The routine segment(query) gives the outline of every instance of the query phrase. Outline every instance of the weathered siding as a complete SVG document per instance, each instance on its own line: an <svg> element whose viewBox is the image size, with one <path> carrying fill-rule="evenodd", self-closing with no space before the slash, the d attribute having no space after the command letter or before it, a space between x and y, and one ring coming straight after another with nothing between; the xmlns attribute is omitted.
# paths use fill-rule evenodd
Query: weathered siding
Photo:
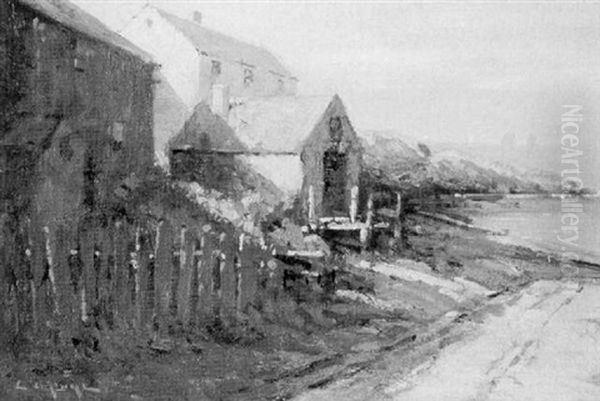
<svg viewBox="0 0 600 401"><path fill-rule="evenodd" d="M5 56L1 63L11 71L22 71L20 92L12 115L2 114L4 128L0 140L2 144L31 149L36 166L29 176L34 209L47 221L66 219L70 221L92 202L100 202L110 195L122 174L141 174L153 162L152 121L152 74L153 66L126 52L66 28L24 6L9 1L2 14L2 25L7 34L4 40ZM7 102L6 94L2 94L2 103ZM11 89L18 82L9 82Z"/></svg>
<svg viewBox="0 0 600 401"><path fill-rule="evenodd" d="M340 117L342 137L336 149L347 156L347 167L344 186L346 211L349 215L349 209L351 198L351 190L353 186L358 186L362 162L362 149L356 134L350 122L341 100L336 96L325 112L320 122L315 126L304 147L301 158L303 163L304 179L302 189L302 195L303 215L307 216L308 210L309 187L312 186L314 191L315 211L317 217L324 217L323 203L324 189L324 173L323 158L326 150L330 149L334 146L330 137L330 119Z"/></svg>

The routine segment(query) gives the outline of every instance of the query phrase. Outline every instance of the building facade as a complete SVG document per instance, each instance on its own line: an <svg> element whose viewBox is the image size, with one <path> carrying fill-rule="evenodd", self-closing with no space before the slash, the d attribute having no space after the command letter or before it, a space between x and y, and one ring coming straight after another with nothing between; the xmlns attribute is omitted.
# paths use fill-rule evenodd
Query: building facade
<svg viewBox="0 0 600 401"><path fill-rule="evenodd" d="M265 49L241 41L202 26L200 13L196 13L189 19L184 19L148 5L121 31L126 38L152 55L161 66L161 72L190 111L201 101L210 103L211 91L214 85L224 85L227 89L229 98L265 96L295 95L297 81L276 57Z"/></svg>
<svg viewBox="0 0 600 401"><path fill-rule="evenodd" d="M0 117L0 142L4 211L20 217L27 210L43 225L71 224L110 199L120 180L127 175L142 175L153 162L153 72L155 67L150 56L110 30L93 17L67 1L37 0L5 0L0 5L0 67L4 90L0 95L2 110Z"/></svg>

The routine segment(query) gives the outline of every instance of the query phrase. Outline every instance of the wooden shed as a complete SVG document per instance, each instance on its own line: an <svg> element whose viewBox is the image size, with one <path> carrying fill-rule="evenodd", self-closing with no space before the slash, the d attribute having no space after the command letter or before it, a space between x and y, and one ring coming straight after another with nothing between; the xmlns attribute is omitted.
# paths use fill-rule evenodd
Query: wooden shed
<svg viewBox="0 0 600 401"><path fill-rule="evenodd" d="M4 72L0 81L5 91L0 92L0 103L4 106L0 115L0 178L14 187L15 191L3 193L2 200L7 208L25 208L12 211L16 217L26 216L26 207L35 212L43 223L60 222L72 227L80 216L107 202L122 179L131 174L142 175L153 163L152 113L154 64L150 56L68 1L34 0L4 0L0 5L0 70Z"/></svg>
<svg viewBox="0 0 600 401"><path fill-rule="evenodd" d="M203 102L196 106L193 113L180 131L169 143L171 172L174 178L184 181L192 181L197 182L206 187L222 190L228 189L231 180L235 172L235 155L245 153L247 149L236 136L225 120L218 115L213 113L208 105Z"/></svg>
<svg viewBox="0 0 600 401"><path fill-rule="evenodd" d="M358 207L358 190L363 151L341 98L337 95L331 97L294 97L257 98L239 102L230 109L228 120L238 138L249 150L241 157L258 172L272 181L289 196L297 198L303 221L313 223L328 217L347 217L354 221Z"/></svg>

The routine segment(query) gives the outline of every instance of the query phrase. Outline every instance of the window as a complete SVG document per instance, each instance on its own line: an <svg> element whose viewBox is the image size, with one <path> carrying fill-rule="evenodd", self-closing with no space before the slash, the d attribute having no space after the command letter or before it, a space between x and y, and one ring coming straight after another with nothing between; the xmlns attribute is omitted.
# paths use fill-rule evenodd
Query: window
<svg viewBox="0 0 600 401"><path fill-rule="evenodd" d="M331 141L335 144L339 144L343 137L342 122L340 117L332 117L329 122L329 129L330 137Z"/></svg>
<svg viewBox="0 0 600 401"><path fill-rule="evenodd" d="M248 67L247 67L245 68L244 69L244 85L246 86L250 86L254 81L254 72L252 68Z"/></svg>
<svg viewBox="0 0 600 401"><path fill-rule="evenodd" d="M216 60L212 60L211 63L211 75L214 76L219 76L221 73L221 62Z"/></svg>

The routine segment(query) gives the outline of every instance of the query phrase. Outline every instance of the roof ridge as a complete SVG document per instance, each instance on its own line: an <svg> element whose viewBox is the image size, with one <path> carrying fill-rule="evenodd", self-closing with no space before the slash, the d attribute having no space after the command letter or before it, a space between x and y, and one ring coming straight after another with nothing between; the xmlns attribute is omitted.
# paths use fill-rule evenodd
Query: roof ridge
<svg viewBox="0 0 600 401"><path fill-rule="evenodd" d="M195 22L174 14L152 5L147 5L144 7L149 7L157 11L160 15L166 19L191 42L197 41L185 28L194 29L205 34L212 35L218 39L231 42L237 46L244 47L260 53L261 57L266 58L270 58L274 61L268 66L258 64L256 67L263 68L289 77L293 77L283 61L274 53L261 44L252 43L251 41L241 39L232 35L221 32L217 30ZM238 59L228 60L238 62L240 61L252 64L252 60L244 60L242 56ZM183 29L181 25L187 25ZM204 49L197 49L201 51Z"/></svg>
<svg viewBox="0 0 600 401"><path fill-rule="evenodd" d="M40 14L53 21L93 40L98 41L113 48L126 53L139 59L147 63L154 63L153 57L149 54L112 29L105 24L99 19L76 4L68 0L17 0L18 3Z"/></svg>

